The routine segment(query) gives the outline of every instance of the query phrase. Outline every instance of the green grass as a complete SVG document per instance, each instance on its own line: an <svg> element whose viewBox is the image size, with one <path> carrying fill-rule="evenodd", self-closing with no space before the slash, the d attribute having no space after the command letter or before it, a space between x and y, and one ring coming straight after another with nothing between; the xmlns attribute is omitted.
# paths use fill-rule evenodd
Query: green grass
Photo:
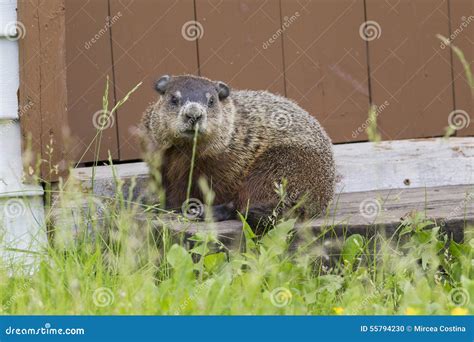
<svg viewBox="0 0 474 342"><path fill-rule="evenodd" d="M52 243L39 257L40 264L34 274L10 276L6 267L0 274L0 314L193 314L237 315L242 314L314 314L318 315L343 314L461 314L474 313L474 306L468 298L474 298L474 240L469 229L465 244L450 243L439 228L425 229L434 224L417 215L404 222L398 230L399 236L395 239L387 239L380 235L368 239L356 234L332 243L339 246L340 253L327 262L328 253L321 237L312 237L299 241L298 248L288 251L294 240L294 220L283 221L262 238L257 239L246 224L240 247L229 250L218 242L214 233L200 233L191 238L193 246L181 236L173 236L167 228L155 230L151 218L157 218L153 212L140 220L136 217L144 209L141 205L131 202L119 191L114 199L90 199L80 215L78 209L84 198L73 191L74 185L69 184L61 193L62 204L76 207L75 215L69 210L63 210L53 229ZM102 221L94 220L97 208L108 214Z"/></svg>

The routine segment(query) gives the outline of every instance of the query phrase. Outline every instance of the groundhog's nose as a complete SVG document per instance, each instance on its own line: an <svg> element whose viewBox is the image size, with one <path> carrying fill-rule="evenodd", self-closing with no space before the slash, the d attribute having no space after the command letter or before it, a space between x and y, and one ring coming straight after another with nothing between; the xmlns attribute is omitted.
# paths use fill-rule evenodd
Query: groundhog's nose
<svg viewBox="0 0 474 342"><path fill-rule="evenodd" d="M195 122L199 121L202 117L202 112L198 110L190 110L192 111L187 111L185 114L186 119L195 121Z"/></svg>
<svg viewBox="0 0 474 342"><path fill-rule="evenodd" d="M203 117L205 111L200 104L192 103L188 103L183 109L183 117L185 121L186 121L193 126L200 121Z"/></svg>

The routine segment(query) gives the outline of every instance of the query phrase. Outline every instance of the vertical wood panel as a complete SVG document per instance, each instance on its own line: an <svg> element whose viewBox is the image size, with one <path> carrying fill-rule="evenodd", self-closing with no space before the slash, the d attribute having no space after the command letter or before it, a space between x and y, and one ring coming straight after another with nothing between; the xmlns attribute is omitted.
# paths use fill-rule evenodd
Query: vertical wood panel
<svg viewBox="0 0 474 342"><path fill-rule="evenodd" d="M77 161L86 152L82 161L93 161L96 156L94 156L94 144L87 150L91 142L97 134L97 128L104 124L100 146L101 146L98 160L107 160L109 151L114 159L118 158L117 130L115 126L116 120L112 119L106 123L100 120L101 113L97 114L102 108L102 99L108 74L110 78L109 108L114 105L113 88L113 76L108 5L108 0L95 0L91 1L75 0L66 0L66 26L68 117L73 140L70 145L69 155ZM102 114L104 118L108 114Z"/></svg>
<svg viewBox="0 0 474 342"><path fill-rule="evenodd" d="M299 12L300 16L295 22L288 27L284 33L284 43L287 95L295 100L319 120L326 129L334 142L342 142L366 139L365 133L352 134L356 130L363 125L367 118L369 105L369 98L367 64L366 43L359 35L359 27L364 21L364 0L344 0L336 1L324 0L304 1L282 0L282 10L283 16L291 17L294 13Z"/></svg>
<svg viewBox="0 0 474 342"><path fill-rule="evenodd" d="M227 1L215 0L196 0L197 21L203 26L203 37L198 41L199 49L200 72L202 76L227 82L234 88L255 89L267 89L276 93L285 94L281 35L277 33L281 26L279 1L255 0L231 0Z"/></svg>
<svg viewBox="0 0 474 342"><path fill-rule="evenodd" d="M60 174L67 170L66 153L64 146L64 131L67 127L67 103L65 34L66 30L65 17L65 0L49 0L44 2L32 1L26 1L20 5L20 20L25 24L26 32L24 40L20 46L21 61L20 66L20 93L20 107L25 108L31 100L33 104L28 113L22 116L22 128L24 132L30 130L37 136L38 130L32 126L40 127L40 137L35 140L40 141L42 158L47 160L51 158L53 166L58 165ZM55 180L59 176L51 172L48 163L43 163L41 172L44 179ZM46 145L50 145L52 152L50 156L46 153Z"/></svg>
<svg viewBox="0 0 474 342"><path fill-rule="evenodd" d="M463 52L467 61L470 62L471 71L474 71L474 0L454 0L450 1L451 25L451 38L452 44L459 47ZM457 56L453 54L453 72L455 96L455 105L456 109L463 110L467 112L470 118L470 126L460 130L455 134L458 136L470 136L474 135L474 99L473 90L470 89L464 69Z"/></svg>
<svg viewBox="0 0 474 342"><path fill-rule="evenodd" d="M18 1L18 20L25 25L26 33L23 39L19 39L20 79L19 96L20 120L23 142L30 140L30 147L23 144L23 148L30 148L33 155L25 161L28 167L34 167L42 154L41 127L40 92L40 34L38 16L38 0Z"/></svg>
<svg viewBox="0 0 474 342"><path fill-rule="evenodd" d="M194 20L194 5L193 0L142 0L138 1L126 0L110 0L111 14L121 12L124 16L112 26L112 39L115 74L115 87L117 100L121 98L139 82L143 80L143 85L117 113L117 117L119 132L119 147L121 160L137 159L141 157L140 149L131 131L139 122L148 104L156 99L158 95L154 89L154 82L163 74L172 74L195 73L198 69L196 42L185 40L181 33L182 28L185 23Z"/></svg>
<svg viewBox="0 0 474 342"><path fill-rule="evenodd" d="M67 155L64 145L64 132L67 127L67 120L66 47L65 0L48 0L50 1L40 3L40 7L38 12L40 28L41 64L41 94L42 136L43 150L46 144L50 145L52 151L51 157L53 165L58 165L60 170L66 171L67 165ZM50 171L48 165L44 165L45 173ZM43 151L43 158L47 160L48 154Z"/></svg>
<svg viewBox="0 0 474 342"><path fill-rule="evenodd" d="M367 19L379 23L381 30L380 37L369 42L372 99L376 104L388 100L390 104L379 116L379 126L383 139L395 139L438 136L443 135L448 123L447 118L453 107L453 98L450 54L448 49L441 49L436 34L449 35L448 5L446 0L410 0L390 1L366 0Z"/></svg>

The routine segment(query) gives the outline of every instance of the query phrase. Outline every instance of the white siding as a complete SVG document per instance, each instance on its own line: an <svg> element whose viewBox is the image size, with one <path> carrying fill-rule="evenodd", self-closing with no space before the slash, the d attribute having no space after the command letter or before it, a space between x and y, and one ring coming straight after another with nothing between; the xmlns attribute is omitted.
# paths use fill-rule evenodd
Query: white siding
<svg viewBox="0 0 474 342"><path fill-rule="evenodd" d="M10 0L0 0L0 261L7 263L1 266L14 265L14 271L18 270L19 263L31 270L30 266L35 265L35 255L27 251L37 252L46 241L46 236L44 222L43 191L40 186L22 184L21 136L18 112L19 65L18 44L16 40L16 1ZM9 249L23 250L27 252L13 252Z"/></svg>

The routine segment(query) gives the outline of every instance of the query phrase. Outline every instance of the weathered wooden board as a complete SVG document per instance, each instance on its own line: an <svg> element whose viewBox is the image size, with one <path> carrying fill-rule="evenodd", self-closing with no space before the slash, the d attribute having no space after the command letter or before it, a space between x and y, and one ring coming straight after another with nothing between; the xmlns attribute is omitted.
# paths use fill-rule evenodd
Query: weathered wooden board
<svg viewBox="0 0 474 342"><path fill-rule="evenodd" d="M406 189L423 187L474 184L474 138L470 137L460 138L455 137L447 139L440 138L430 139L387 141L376 143L358 143L335 145L334 149L339 179L337 186L337 193L344 193L388 189ZM142 181L148 174L148 169L145 163L120 164L115 167L119 178L129 178L137 175ZM110 185L112 182L112 168L105 166L96 168L96 191L109 194ZM92 168L78 168L73 170L73 176L84 182L91 180Z"/></svg>
<svg viewBox="0 0 474 342"><path fill-rule="evenodd" d="M20 41L20 106L22 126L24 134L33 133L34 146L41 149L33 151L39 153L46 160L52 159L53 166L59 166L59 173L64 174L67 169L67 154L64 137L67 130L67 86L66 79L67 69L65 44L66 44L65 0L52 0L41 2L35 0L19 1L19 20L25 25L26 33ZM51 170L48 163L43 163L41 168L43 178L52 181L58 178L57 174Z"/></svg>
<svg viewBox="0 0 474 342"><path fill-rule="evenodd" d="M26 142L30 140L29 145L36 157L27 161L28 166L35 166L37 162L36 158L41 159L43 145L41 133L41 82L40 57L41 49L39 16L37 15L39 4L37 0L31 0L18 2L18 20L26 25L27 33L19 42L20 75L19 100L20 109L19 114L21 125L23 141ZM25 143L23 149L28 148Z"/></svg>
<svg viewBox="0 0 474 342"><path fill-rule="evenodd" d="M456 241L462 241L465 228L469 226L474 226L474 185L467 186L455 186L428 188L421 188L402 190L387 190L341 194L335 200L329 211L324 217L308 222L297 224L296 228L302 231L310 227L314 234L327 232L338 237L357 233L367 236L371 236L378 232L388 236L393 235L404 219L412 217L415 212L423 213L425 218L433 220L433 226L440 226ZM240 239L242 235L242 225L240 221L233 220L211 224L200 222L190 222L166 221L167 225L177 233L182 232L191 235L199 231L216 231L218 236L234 241ZM162 225L163 221L156 224Z"/></svg>
<svg viewBox="0 0 474 342"><path fill-rule="evenodd" d="M339 192L348 192L378 190L383 189L402 189L451 185L474 184L474 138L435 138L428 139L389 141L377 143L362 143L338 145L335 148L337 167L341 177L337 190Z"/></svg>

